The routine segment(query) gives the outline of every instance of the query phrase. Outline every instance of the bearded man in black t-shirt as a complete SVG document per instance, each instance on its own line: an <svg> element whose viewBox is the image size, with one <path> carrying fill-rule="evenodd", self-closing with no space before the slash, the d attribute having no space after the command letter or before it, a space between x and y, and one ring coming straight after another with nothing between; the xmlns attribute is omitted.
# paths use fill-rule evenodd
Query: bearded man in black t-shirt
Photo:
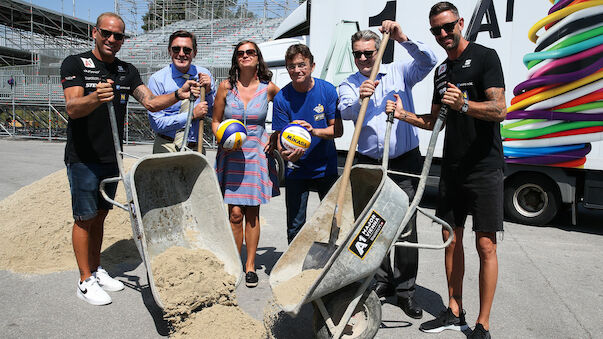
<svg viewBox="0 0 603 339"><path fill-rule="evenodd" d="M388 102L387 112L394 111L397 118L422 128L432 129L442 107L448 107L438 202L436 215L447 221L454 229L454 240L445 251L445 264L449 295L449 307L435 319L421 324L420 329L425 332L440 332L446 329L464 330L468 327L465 321L462 299L462 286L464 270L463 232L467 214L471 213L473 217L473 229L476 234L476 245L480 261L479 285L480 309L476 324L469 338L489 338L489 317L496 287L498 273L496 232L503 231L503 174L504 162L499 123L505 119L506 109L502 68L497 54L494 50L466 40L461 35L464 23L455 6L448 2L441 2L434 5L429 13L430 29L439 45L445 49L448 58L436 68L434 90L431 114L419 115L403 110L400 100ZM443 237L446 241L451 234L443 229Z"/></svg>
<svg viewBox="0 0 603 339"><path fill-rule="evenodd" d="M113 102L118 123L120 144L123 138L124 119L129 95L133 95L147 110L156 111L169 107L192 93L198 97L200 91L198 85L193 81L189 81L173 93L156 96L144 85L137 70L133 65L119 60L115 56L123 44L125 25L121 17L113 13L103 13L98 18L92 32L95 42L94 50L67 57L61 65L61 77L68 115L67 140L65 151L65 160L72 198L72 206L74 221L72 236L74 251L80 274L76 296L94 305L104 305L111 302L111 297L104 291L118 291L124 288L123 283L111 277L100 265L100 255L103 235L104 221L111 206L99 195L99 182L105 178L119 176L107 104ZM114 198L117 184L106 185L106 190L109 197Z"/></svg>

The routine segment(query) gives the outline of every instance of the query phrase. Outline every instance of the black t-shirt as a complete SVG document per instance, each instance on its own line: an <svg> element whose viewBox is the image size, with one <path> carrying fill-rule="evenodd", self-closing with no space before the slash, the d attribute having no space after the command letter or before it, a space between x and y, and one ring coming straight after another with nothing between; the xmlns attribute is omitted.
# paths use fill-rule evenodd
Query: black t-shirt
<svg viewBox="0 0 603 339"><path fill-rule="evenodd" d="M449 108L447 119L442 163L444 167L466 170L504 168L504 162L500 129L500 123L478 119ZM441 104L443 90L446 86L446 82L450 82L456 86L467 96L468 100L479 102L487 101L485 90L493 87L504 88L504 80L501 64L496 51L475 43L470 42L458 59L454 60L446 60L435 69L434 81L433 104Z"/></svg>
<svg viewBox="0 0 603 339"><path fill-rule="evenodd" d="M96 91L96 86L103 76L114 81L114 98L113 103L117 119L120 141L123 140L124 120L128 98L138 86L143 84L138 71L132 64L122 61L116 58L113 63L107 64L96 58L91 51L75 55L71 55L64 60L61 66L61 81L64 89L74 86L84 87L84 96ZM116 158L107 105L102 104L85 117L74 119L69 118L67 128L67 140L64 159L66 163L111 163L116 162Z"/></svg>

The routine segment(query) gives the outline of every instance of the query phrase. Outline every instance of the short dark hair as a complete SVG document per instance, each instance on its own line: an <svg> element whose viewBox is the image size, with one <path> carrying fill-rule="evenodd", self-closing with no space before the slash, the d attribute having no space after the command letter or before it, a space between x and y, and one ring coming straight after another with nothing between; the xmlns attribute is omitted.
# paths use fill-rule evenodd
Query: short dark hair
<svg viewBox="0 0 603 339"><path fill-rule="evenodd" d="M234 48L234 49L231 61L231 67L229 70L229 75L228 80L232 88L236 88L236 83L238 79L239 73L238 59L237 52L239 47L243 45L248 43L253 45L256 51L258 60L258 66L257 73L258 79L262 82L267 82L271 81L272 73L269 69L263 58L263 56L258 46L255 42L248 40L241 40Z"/></svg>
<svg viewBox="0 0 603 339"><path fill-rule="evenodd" d="M312 64L314 63L314 59L313 55L310 50L309 47L303 44L295 44L290 46L289 46L287 50L285 55L285 59L286 63L294 59L296 55L300 54L303 58L305 58L309 59L311 65Z"/></svg>
<svg viewBox="0 0 603 339"><path fill-rule="evenodd" d="M460 17L459 14L457 7L451 3L447 1L441 1L432 6L429 13L429 18L431 18L443 12L447 11L451 11L458 18Z"/></svg>
<svg viewBox="0 0 603 339"><path fill-rule="evenodd" d="M105 13L101 13L97 18L96 23L96 27L99 28L101 22L104 17L113 17L120 20L122 22L123 28L123 32L121 33L125 32L125 28L126 26L124 20L118 14L111 12L103 12Z"/></svg>
<svg viewBox="0 0 603 339"><path fill-rule="evenodd" d="M185 38L189 38L192 40L193 50L196 55L197 51L197 45L196 36L191 32L183 30L178 30L171 34L169 38L168 48L168 52L169 50L173 41L175 38L180 37Z"/></svg>

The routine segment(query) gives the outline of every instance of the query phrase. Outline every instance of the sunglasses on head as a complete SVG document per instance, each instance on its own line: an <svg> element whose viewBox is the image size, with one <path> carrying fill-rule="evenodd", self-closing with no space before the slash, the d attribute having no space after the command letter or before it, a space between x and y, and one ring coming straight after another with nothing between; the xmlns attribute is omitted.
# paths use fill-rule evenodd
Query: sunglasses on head
<svg viewBox="0 0 603 339"><path fill-rule="evenodd" d="M367 60L368 59L371 58L376 51L377 50L371 50L367 51L352 51L354 58L359 59L360 59L363 54Z"/></svg>
<svg viewBox="0 0 603 339"><path fill-rule="evenodd" d="M172 45L171 50L174 54L179 54L181 50L182 50L184 54L189 55L193 50L192 48L180 46L173 46Z"/></svg>
<svg viewBox="0 0 603 339"><path fill-rule="evenodd" d="M444 29L446 33L451 33L454 29L455 25L458 23L459 19L455 20L455 21L441 25L442 26L431 27L430 29L431 33L435 36L437 36L441 35L441 30Z"/></svg>
<svg viewBox="0 0 603 339"><path fill-rule="evenodd" d="M118 41L120 41L124 39L125 35L122 33L114 32L100 28L97 27L97 29L100 33L101 36L106 39L110 38L111 35L113 35L114 39Z"/></svg>
<svg viewBox="0 0 603 339"><path fill-rule="evenodd" d="M236 54L238 58L239 57L243 57L246 53L246 55L252 57L257 55L257 51L254 49L250 49L246 50L237 50Z"/></svg>

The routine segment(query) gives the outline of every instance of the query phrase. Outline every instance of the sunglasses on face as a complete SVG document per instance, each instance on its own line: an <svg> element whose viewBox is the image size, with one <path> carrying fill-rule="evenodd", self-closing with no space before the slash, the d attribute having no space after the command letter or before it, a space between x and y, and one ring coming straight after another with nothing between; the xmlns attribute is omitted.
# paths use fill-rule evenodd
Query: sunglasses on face
<svg viewBox="0 0 603 339"><path fill-rule="evenodd" d="M171 50L174 54L179 54L181 50L182 50L185 55L190 55L193 50L192 48L179 46L173 46L172 45Z"/></svg>
<svg viewBox="0 0 603 339"><path fill-rule="evenodd" d="M245 54L248 56L252 57L257 55L257 51L254 49L249 49L247 50L237 50L236 54L239 58L244 56Z"/></svg>
<svg viewBox="0 0 603 339"><path fill-rule="evenodd" d="M367 51L354 51L352 52L355 59L360 59L363 54L367 60L368 59L371 58L376 51L377 50L371 50Z"/></svg>
<svg viewBox="0 0 603 339"><path fill-rule="evenodd" d="M113 35L114 39L118 41L119 41L123 40L125 36L123 33L113 32L108 30L102 29L97 27L97 29L100 33L101 36L106 39L110 38L111 35Z"/></svg>
<svg viewBox="0 0 603 339"><path fill-rule="evenodd" d="M441 35L441 30L444 29L446 33L451 33L454 29L455 25L458 23L459 19L455 20L455 21L441 25L442 26L431 27L430 29L431 33L435 36L437 36Z"/></svg>

